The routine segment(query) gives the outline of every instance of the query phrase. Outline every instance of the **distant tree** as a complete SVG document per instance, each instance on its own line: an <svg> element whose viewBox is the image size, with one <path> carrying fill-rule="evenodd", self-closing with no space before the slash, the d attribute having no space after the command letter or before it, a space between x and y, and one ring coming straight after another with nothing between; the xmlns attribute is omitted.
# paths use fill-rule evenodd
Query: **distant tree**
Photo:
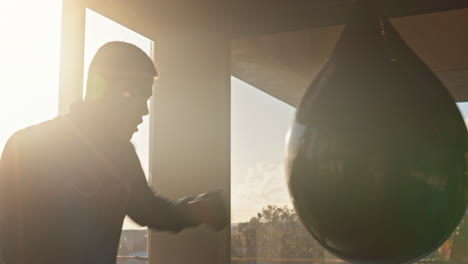
<svg viewBox="0 0 468 264"><path fill-rule="evenodd" d="M232 257L246 258L253 259L246 264L256 264L255 258L318 258L323 259L336 258L321 246L309 233L302 224L298 216L294 210L287 207L281 207L270 205L262 209L256 216L251 218L249 222L239 223L232 228ZM451 260L464 261L468 260L468 215L449 239L437 250L422 259L425 261L447 261Z"/></svg>
<svg viewBox="0 0 468 264"><path fill-rule="evenodd" d="M270 258L323 258L327 255L325 249L315 241L302 224L294 210L287 207L281 207L270 205L265 208L248 222L238 224L233 230L232 239L232 251L233 257L247 257Z"/></svg>

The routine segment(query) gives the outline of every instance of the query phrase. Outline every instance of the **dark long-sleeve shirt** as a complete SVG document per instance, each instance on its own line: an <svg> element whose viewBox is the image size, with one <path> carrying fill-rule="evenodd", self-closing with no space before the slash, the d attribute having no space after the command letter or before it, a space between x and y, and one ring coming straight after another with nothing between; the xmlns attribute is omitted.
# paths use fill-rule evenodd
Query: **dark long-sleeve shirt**
<svg viewBox="0 0 468 264"><path fill-rule="evenodd" d="M1 255L6 264L28 263L43 264L75 263L84 264L108 264L115 263L124 216L128 215L139 224L157 229L177 232L191 224L172 203L154 195L148 186L133 145L128 141L121 141L102 135L89 123L79 115L70 114L16 132L9 140L5 146L0 164L0 237Z"/></svg>

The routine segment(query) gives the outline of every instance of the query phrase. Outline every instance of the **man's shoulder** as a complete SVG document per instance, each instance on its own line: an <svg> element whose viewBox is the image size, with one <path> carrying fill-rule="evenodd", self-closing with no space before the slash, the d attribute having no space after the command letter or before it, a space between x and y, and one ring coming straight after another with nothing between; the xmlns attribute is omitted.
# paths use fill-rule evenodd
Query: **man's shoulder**
<svg viewBox="0 0 468 264"><path fill-rule="evenodd" d="M9 140L13 142L18 146L33 146L50 145L51 142L59 142L64 136L64 127L62 117L59 117L26 127L17 131L13 133Z"/></svg>
<svg viewBox="0 0 468 264"><path fill-rule="evenodd" d="M60 129L62 127L63 127L61 119L62 117L60 117L60 116L53 119L49 120L23 128L15 132L10 138L25 139L31 137L36 137L48 135L53 132Z"/></svg>

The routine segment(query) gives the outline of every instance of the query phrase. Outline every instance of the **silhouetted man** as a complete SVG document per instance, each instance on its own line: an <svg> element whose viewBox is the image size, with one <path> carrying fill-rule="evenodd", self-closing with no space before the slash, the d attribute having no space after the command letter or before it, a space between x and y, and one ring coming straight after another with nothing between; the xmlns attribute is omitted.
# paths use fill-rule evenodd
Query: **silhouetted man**
<svg viewBox="0 0 468 264"><path fill-rule="evenodd" d="M147 102L151 95L156 71L150 58L140 49L130 44L121 42L111 42L100 48L90 66L85 100L72 105L68 114L16 132L6 144L0 164L0 237L2 256L6 264L26 263L43 264L77 263L84 264L110 264L115 262L124 216L128 215L139 224L157 229L177 232L185 228L198 225L200 221L186 203L188 199L175 204L154 195L148 186L135 150L130 140L144 116L148 114Z"/></svg>

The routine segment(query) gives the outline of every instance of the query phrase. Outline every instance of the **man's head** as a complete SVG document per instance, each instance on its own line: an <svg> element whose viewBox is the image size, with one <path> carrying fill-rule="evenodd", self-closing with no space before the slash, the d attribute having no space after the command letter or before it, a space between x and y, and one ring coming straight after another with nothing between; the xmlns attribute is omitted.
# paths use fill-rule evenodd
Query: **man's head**
<svg viewBox="0 0 468 264"><path fill-rule="evenodd" d="M130 139L133 133L137 131L137 127L142 121L142 117L148 114L147 100L152 96L152 88L154 80L157 76L157 72L151 59L139 48L131 44L123 42L109 42L100 48L93 59L89 68L85 101L98 106L99 115L106 120L106 124L110 124L113 131L120 137L124 137Z"/></svg>

